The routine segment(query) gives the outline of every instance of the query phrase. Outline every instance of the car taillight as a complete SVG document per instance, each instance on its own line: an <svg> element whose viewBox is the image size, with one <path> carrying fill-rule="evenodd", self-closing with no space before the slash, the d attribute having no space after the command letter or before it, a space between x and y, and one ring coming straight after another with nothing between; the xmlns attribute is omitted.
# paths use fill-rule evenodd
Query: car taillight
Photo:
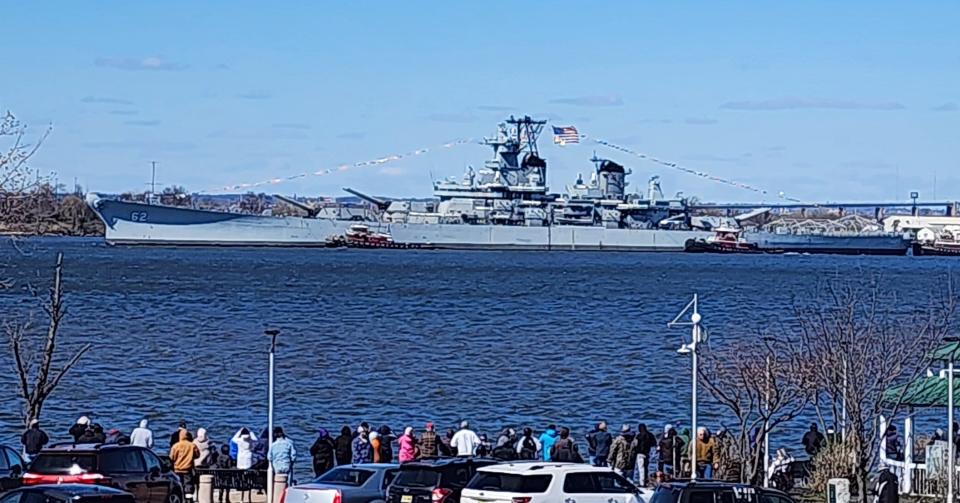
<svg viewBox="0 0 960 503"><path fill-rule="evenodd" d="M85 473L78 476L77 479L80 483L107 483L110 479L98 473Z"/></svg>
<svg viewBox="0 0 960 503"><path fill-rule="evenodd" d="M27 485L41 484L45 482L45 476L38 474L27 472L22 475L22 484Z"/></svg>
<svg viewBox="0 0 960 503"><path fill-rule="evenodd" d="M530 503L532 499L532 497L526 496L522 497L513 497L512 499L512 503Z"/></svg>
<svg viewBox="0 0 960 503"><path fill-rule="evenodd" d="M443 488L437 488L432 491L431 497L432 495L432 503L443 503L448 496L452 493L452 490Z"/></svg>
<svg viewBox="0 0 960 503"><path fill-rule="evenodd" d="M280 496L280 498L279 503L285 503L285 499L287 494L287 488L284 488Z"/></svg>
<svg viewBox="0 0 960 503"><path fill-rule="evenodd" d="M87 473L76 475L40 474L27 472L22 477L22 481L24 485L50 484L68 484L72 483L87 484L110 484L110 479L98 473Z"/></svg>
<svg viewBox="0 0 960 503"><path fill-rule="evenodd" d="M331 503L342 503L342 494L340 490L336 490L334 495L333 502Z"/></svg>

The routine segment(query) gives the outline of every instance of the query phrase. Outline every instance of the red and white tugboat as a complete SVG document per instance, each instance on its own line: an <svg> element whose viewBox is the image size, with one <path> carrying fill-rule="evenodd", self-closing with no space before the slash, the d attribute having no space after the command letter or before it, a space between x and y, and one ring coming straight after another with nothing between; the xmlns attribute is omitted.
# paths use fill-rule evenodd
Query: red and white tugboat
<svg viewBox="0 0 960 503"><path fill-rule="evenodd" d="M764 253L765 251L758 248L757 244L746 241L741 235L742 231L738 229L728 228L716 228L715 235L706 239L688 240L685 245L685 252L704 253Z"/></svg>
<svg viewBox="0 0 960 503"><path fill-rule="evenodd" d="M398 243L393 240L392 236L386 233L376 232L371 231L367 225L361 224L353 224L348 229L343 236L336 236L327 240L327 247L334 247L369 248L385 248L396 249L419 248L419 245L406 243Z"/></svg>

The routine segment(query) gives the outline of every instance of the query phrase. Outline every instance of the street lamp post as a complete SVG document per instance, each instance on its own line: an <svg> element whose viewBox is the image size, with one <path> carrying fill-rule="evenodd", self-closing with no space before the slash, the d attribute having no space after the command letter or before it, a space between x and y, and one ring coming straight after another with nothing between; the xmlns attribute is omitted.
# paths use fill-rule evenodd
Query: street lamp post
<svg viewBox="0 0 960 503"><path fill-rule="evenodd" d="M954 363L956 346L950 349L950 354L948 362L947 376L948 382L947 387L948 403L948 486L947 503L954 503L955 456L954 440L956 433L954 430ZM944 337L944 341L951 344L956 344L960 342L960 338L956 337Z"/></svg>
<svg viewBox="0 0 960 503"><path fill-rule="evenodd" d="M281 331L274 329L268 329L264 331L265 335L269 336L271 341L270 346L268 365L268 451L272 446L274 440L273 436L274 422L274 363L277 337ZM274 503L274 474L272 464L268 456L267 485L267 503Z"/></svg>
<svg viewBox="0 0 960 503"><path fill-rule="evenodd" d="M697 477L697 470L696 449L698 440L697 435L698 377L698 343L705 341L700 325L702 318L698 311L698 295L694 294L693 298L681 312L669 323L668 327L691 325L691 342L681 346L677 353L691 355L692 370L691 393L691 468L691 481L695 481ZM689 322L681 322L680 320L689 310L691 313Z"/></svg>

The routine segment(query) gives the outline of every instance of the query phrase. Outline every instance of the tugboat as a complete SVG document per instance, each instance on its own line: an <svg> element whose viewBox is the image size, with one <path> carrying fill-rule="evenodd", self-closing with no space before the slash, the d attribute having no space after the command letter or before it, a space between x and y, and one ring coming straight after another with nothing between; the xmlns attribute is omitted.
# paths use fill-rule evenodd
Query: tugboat
<svg viewBox="0 0 960 503"><path fill-rule="evenodd" d="M960 227L954 226L947 226L942 229L939 234L929 229L923 229L917 233L917 240L913 245L913 256L960 256Z"/></svg>
<svg viewBox="0 0 960 503"><path fill-rule="evenodd" d="M420 244L399 243L395 242L390 234L378 232L372 232L368 226L363 224L353 224L347 230L343 236L334 236L327 239L326 243L327 247L373 248L405 249L414 248L421 248Z"/></svg>
<svg viewBox="0 0 960 503"><path fill-rule="evenodd" d="M738 229L728 228L716 228L715 235L706 239L692 239L687 241L685 247L685 252L702 253L769 253L769 251L759 249L758 245L747 241L741 236L742 231Z"/></svg>

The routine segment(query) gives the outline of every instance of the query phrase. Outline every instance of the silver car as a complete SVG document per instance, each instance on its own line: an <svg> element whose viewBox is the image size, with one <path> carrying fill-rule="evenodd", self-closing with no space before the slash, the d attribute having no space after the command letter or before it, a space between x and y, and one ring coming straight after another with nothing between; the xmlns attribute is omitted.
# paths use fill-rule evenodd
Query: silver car
<svg viewBox="0 0 960 503"><path fill-rule="evenodd" d="M396 475L399 465L393 464L358 464L337 466L310 483L294 486L287 489L283 502L288 503L384 503L386 499L386 489Z"/></svg>

